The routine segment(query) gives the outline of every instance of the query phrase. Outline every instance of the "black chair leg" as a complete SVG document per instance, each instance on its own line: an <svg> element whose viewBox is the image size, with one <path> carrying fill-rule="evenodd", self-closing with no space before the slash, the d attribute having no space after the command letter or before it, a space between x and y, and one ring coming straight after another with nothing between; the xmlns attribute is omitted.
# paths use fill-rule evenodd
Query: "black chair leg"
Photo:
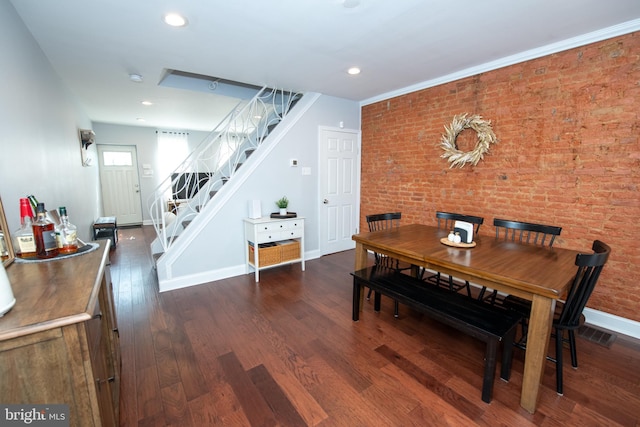
<svg viewBox="0 0 640 427"><path fill-rule="evenodd" d="M394 300L394 317L397 318L399 317L399 304L397 300Z"/></svg>
<svg viewBox="0 0 640 427"><path fill-rule="evenodd" d="M366 299L369 300L370 300L371 295L372 293L372 289L370 288L367 294Z"/></svg>
<svg viewBox="0 0 640 427"><path fill-rule="evenodd" d="M556 377L557 395L563 395L563 353L563 330L556 330Z"/></svg>
<svg viewBox="0 0 640 427"><path fill-rule="evenodd" d="M579 367L578 366L577 355L576 345L575 334L573 330L568 330L569 339L569 343L571 356L572 366L575 368Z"/></svg>
<svg viewBox="0 0 640 427"><path fill-rule="evenodd" d="M471 290L470 283L467 281L465 281L465 286L467 293L467 295L470 299L471 297Z"/></svg>

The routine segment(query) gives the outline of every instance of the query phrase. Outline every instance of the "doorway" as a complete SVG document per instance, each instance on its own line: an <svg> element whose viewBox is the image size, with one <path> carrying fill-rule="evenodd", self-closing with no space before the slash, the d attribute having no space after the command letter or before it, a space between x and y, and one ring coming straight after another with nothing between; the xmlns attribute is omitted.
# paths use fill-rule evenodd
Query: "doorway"
<svg viewBox="0 0 640 427"><path fill-rule="evenodd" d="M324 255L355 248L355 243L351 237L359 232L359 172L360 168L359 145L359 132L350 130L320 128L319 176L321 204L320 215L320 254Z"/></svg>
<svg viewBox="0 0 640 427"><path fill-rule="evenodd" d="M100 177L104 216L115 216L119 226L134 225L142 224L142 207L136 150L136 146L104 145L97 145L99 161L99 173Z"/></svg>

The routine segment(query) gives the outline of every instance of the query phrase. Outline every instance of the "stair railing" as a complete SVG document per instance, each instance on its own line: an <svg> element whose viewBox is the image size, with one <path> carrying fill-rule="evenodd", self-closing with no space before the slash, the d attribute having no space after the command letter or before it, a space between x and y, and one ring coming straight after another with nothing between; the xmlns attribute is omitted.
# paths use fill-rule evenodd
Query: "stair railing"
<svg viewBox="0 0 640 427"><path fill-rule="evenodd" d="M237 171L239 167L260 145L277 124L281 121L300 98L302 94L264 87L249 101L241 101L205 138L170 175L166 177L150 196L148 200L149 213L158 238L152 247L153 253L166 252L189 223L197 217L204 207Z"/></svg>

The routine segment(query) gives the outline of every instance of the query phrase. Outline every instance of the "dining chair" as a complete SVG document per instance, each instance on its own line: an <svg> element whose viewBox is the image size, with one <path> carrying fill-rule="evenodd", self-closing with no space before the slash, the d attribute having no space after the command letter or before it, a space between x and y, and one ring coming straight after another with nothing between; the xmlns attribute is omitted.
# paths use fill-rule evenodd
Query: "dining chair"
<svg viewBox="0 0 640 427"><path fill-rule="evenodd" d="M436 214L438 229L453 230L456 221L463 221L473 224L474 228L474 235L478 234L480 227L484 221L483 217L439 211L437 211ZM462 289L466 289L468 296L471 296L471 288L469 282L465 281L464 283L456 282L453 277L449 275L446 279L440 272L436 272L436 273L425 278L425 280L439 286L446 287L450 290L456 292Z"/></svg>
<svg viewBox="0 0 640 427"><path fill-rule="evenodd" d="M501 219L496 218L493 222L495 229L495 236L497 240L502 240L526 244L538 245L551 247L554 244L556 236L560 235L562 228L557 226ZM496 304L497 291L493 290L486 298L485 296L487 288L483 286L477 298L491 304Z"/></svg>
<svg viewBox="0 0 640 427"><path fill-rule="evenodd" d="M365 216L368 225L369 231L378 231L396 228L400 226L401 212L391 212L389 213L373 214ZM399 260L380 253L374 253L375 264L398 271L410 270L412 266L401 264ZM399 305L397 301L394 301L394 316L399 317ZM373 291L370 288L366 298L369 300Z"/></svg>
<svg viewBox="0 0 640 427"><path fill-rule="evenodd" d="M611 251L610 247L601 241L595 240L592 246L593 254L577 254L575 261L577 271L568 291L565 301L557 303L552 326L555 339L555 359L547 355L547 359L556 364L556 385L558 394L563 396L563 344L568 342L573 369L578 367L575 333L585 322L583 311L595 287L604 266L607 261ZM531 304L528 300L518 301L517 307L506 302L505 307L514 310L528 318L531 310ZM513 345L526 351L527 329L524 329L522 337Z"/></svg>

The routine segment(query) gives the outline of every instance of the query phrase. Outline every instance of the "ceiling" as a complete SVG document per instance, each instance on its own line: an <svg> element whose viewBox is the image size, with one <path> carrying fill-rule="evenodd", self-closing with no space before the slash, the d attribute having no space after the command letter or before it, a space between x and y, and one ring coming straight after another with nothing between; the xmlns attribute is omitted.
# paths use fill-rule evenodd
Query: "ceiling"
<svg viewBox="0 0 640 427"><path fill-rule="evenodd" d="M230 96L217 95L215 89L193 90L158 85L168 69L248 83L305 92L310 91L363 102L393 94L405 88L462 75L527 53L536 52L588 35L593 39L602 34L626 33L640 29L640 0L392 0L137 0L57 0L12 0L13 5L60 77L82 105L92 121L173 129L210 130L240 101ZM172 28L163 23L162 17L165 12L178 12L187 17L189 24L182 28ZM361 74L351 77L345 71L352 66L361 67ZM128 80L131 72L144 76L140 84ZM140 105L143 100L152 101L151 107Z"/></svg>

